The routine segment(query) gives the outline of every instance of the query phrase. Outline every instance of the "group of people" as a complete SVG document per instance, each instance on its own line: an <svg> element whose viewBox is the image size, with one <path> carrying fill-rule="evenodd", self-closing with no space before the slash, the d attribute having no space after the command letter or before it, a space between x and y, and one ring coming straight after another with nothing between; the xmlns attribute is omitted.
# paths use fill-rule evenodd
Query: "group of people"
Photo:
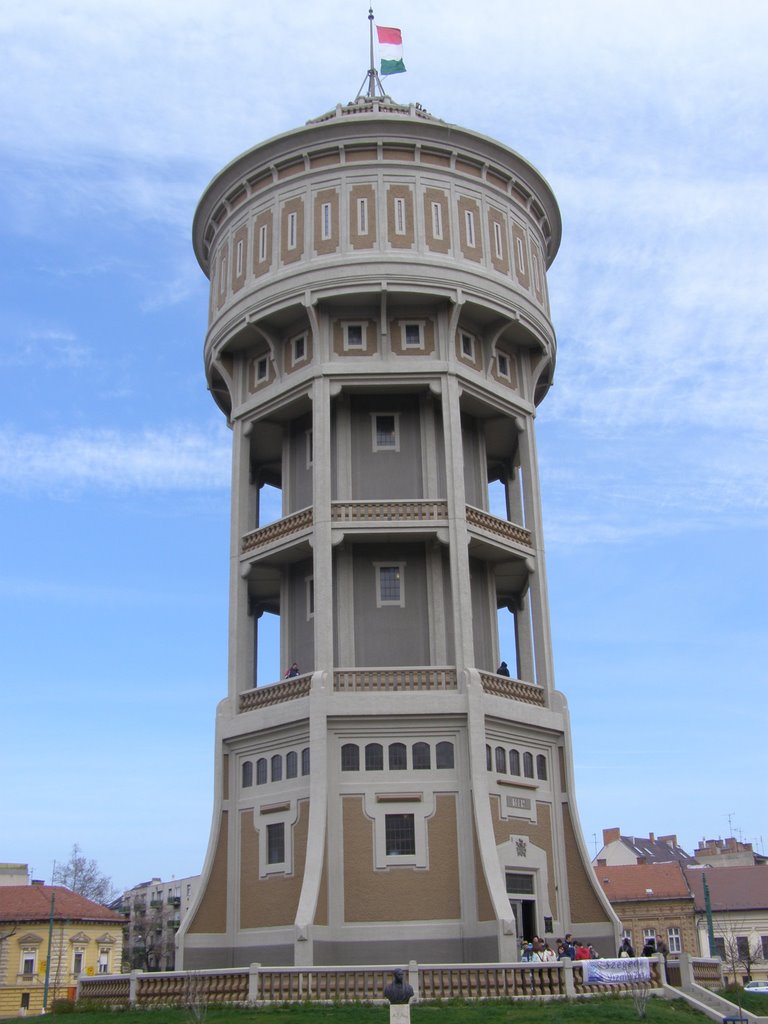
<svg viewBox="0 0 768 1024"><path fill-rule="evenodd" d="M599 958L599 954L591 944L584 943L576 939L569 933L562 939L556 939L556 949L552 948L547 941L543 940L539 936L534 936L532 941L523 940L520 955L521 961L526 962L538 961L543 962L552 962L568 958L573 961L595 959Z"/></svg>
<svg viewBox="0 0 768 1024"><path fill-rule="evenodd" d="M669 950L661 935L656 935L655 939L651 936L646 938L640 957L652 957L659 953L663 955L666 961ZM619 948L618 953L619 958L635 958L635 952L633 947L629 938L625 936Z"/></svg>

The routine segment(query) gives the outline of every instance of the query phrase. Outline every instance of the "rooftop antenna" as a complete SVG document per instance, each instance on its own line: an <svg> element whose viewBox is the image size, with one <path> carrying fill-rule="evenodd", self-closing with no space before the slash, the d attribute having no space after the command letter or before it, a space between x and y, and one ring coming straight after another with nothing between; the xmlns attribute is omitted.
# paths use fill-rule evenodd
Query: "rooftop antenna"
<svg viewBox="0 0 768 1024"><path fill-rule="evenodd" d="M369 25L369 68L357 94L356 101L364 96L371 99L378 97L385 98L386 94L375 66L374 59L373 27L374 23L374 16L372 7L370 7L368 15Z"/></svg>

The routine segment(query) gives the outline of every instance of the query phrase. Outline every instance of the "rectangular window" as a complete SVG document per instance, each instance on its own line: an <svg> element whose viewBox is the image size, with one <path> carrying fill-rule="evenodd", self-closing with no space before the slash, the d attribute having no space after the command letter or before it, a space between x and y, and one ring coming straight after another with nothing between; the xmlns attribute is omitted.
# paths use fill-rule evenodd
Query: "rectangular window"
<svg viewBox="0 0 768 1024"><path fill-rule="evenodd" d="M736 936L737 958L743 963L748 963L750 960L750 950L748 937L744 936Z"/></svg>
<svg viewBox="0 0 768 1024"><path fill-rule="evenodd" d="M763 960L768 960L768 936L764 935L760 937Z"/></svg>
<svg viewBox="0 0 768 1024"><path fill-rule="evenodd" d="M30 992L26 992L21 994L21 1009L25 1010L29 1010L30 1006Z"/></svg>
<svg viewBox="0 0 768 1024"><path fill-rule="evenodd" d="M398 564L376 564L377 607L390 605L404 607L404 563Z"/></svg>
<svg viewBox="0 0 768 1024"><path fill-rule="evenodd" d="M416 855L414 814L386 814L385 819L385 848L387 856L401 856Z"/></svg>
<svg viewBox="0 0 768 1024"><path fill-rule="evenodd" d="M327 202L321 204L321 236L322 240L329 240L332 236L331 203Z"/></svg>
<svg viewBox="0 0 768 1024"><path fill-rule="evenodd" d="M284 823L280 822L267 825L267 864L274 864L284 863L285 859L285 828Z"/></svg>
<svg viewBox="0 0 768 1024"><path fill-rule="evenodd" d="M723 937L715 937L715 953L721 960L725 961L726 957L725 950L725 941Z"/></svg>
<svg viewBox="0 0 768 1024"><path fill-rule="evenodd" d="M532 875L522 873L510 872L506 872L506 889L508 894L529 895L534 895L534 880Z"/></svg>
<svg viewBox="0 0 768 1024"><path fill-rule="evenodd" d="M404 348L417 349L424 349L424 343L423 325L419 323L404 323L402 327L403 342Z"/></svg>
<svg viewBox="0 0 768 1024"><path fill-rule="evenodd" d="M373 451L399 451L399 424L397 414L374 414L372 418L373 434Z"/></svg>
<svg viewBox="0 0 768 1024"><path fill-rule="evenodd" d="M365 331L365 324L359 323L348 323L344 325L344 348L346 351L355 350L364 350L366 338Z"/></svg>
<svg viewBox="0 0 768 1024"><path fill-rule="evenodd" d="M521 238L517 237L516 241L519 266L522 268L525 266L524 253L523 242Z"/></svg>
<svg viewBox="0 0 768 1024"><path fill-rule="evenodd" d="M473 211L465 210L465 226L467 245L470 247L475 247L475 233L474 216Z"/></svg>
<svg viewBox="0 0 768 1024"><path fill-rule="evenodd" d="M507 380L510 380L510 370L509 357L503 353L497 353L497 364L499 376Z"/></svg>
<svg viewBox="0 0 768 1024"><path fill-rule="evenodd" d="M467 333L461 333L461 347L462 355L466 358L474 361L475 357L475 340L473 336Z"/></svg>
<svg viewBox="0 0 768 1024"><path fill-rule="evenodd" d="M667 931L667 938L668 948L670 953L679 953L682 951L681 942L680 929L676 927L670 927Z"/></svg>
<svg viewBox="0 0 768 1024"><path fill-rule="evenodd" d="M73 954L73 964L72 971L73 975L77 976L83 971L83 966L84 952L81 950L75 950Z"/></svg>
<svg viewBox="0 0 768 1024"><path fill-rule="evenodd" d="M313 432L311 428L305 432L305 444L306 468L310 468L313 463Z"/></svg>
<svg viewBox="0 0 768 1024"><path fill-rule="evenodd" d="M300 335L292 340L292 362L294 365L305 360L306 356L306 335Z"/></svg>
<svg viewBox="0 0 768 1024"><path fill-rule="evenodd" d="M314 618L314 581L313 577L306 577L306 596L307 620Z"/></svg>
<svg viewBox="0 0 768 1024"><path fill-rule="evenodd" d="M394 213L395 233L403 236L406 232L406 217L405 200L401 197L394 199Z"/></svg>
<svg viewBox="0 0 768 1024"><path fill-rule="evenodd" d="M31 976L35 974L36 968L36 951L32 950L23 950L21 961L22 974L26 976Z"/></svg>
<svg viewBox="0 0 768 1024"><path fill-rule="evenodd" d="M301 754L301 772L302 776L310 775L310 748L303 748Z"/></svg>
<svg viewBox="0 0 768 1024"><path fill-rule="evenodd" d="M259 262L265 262L267 258L267 251L268 231L267 224L260 225L259 234Z"/></svg>
<svg viewBox="0 0 768 1024"><path fill-rule="evenodd" d="M503 256L502 225L497 221L493 221L495 253L497 259L501 260Z"/></svg>
<svg viewBox="0 0 768 1024"><path fill-rule="evenodd" d="M288 214L287 229L287 249L295 249L297 244L297 214L295 211Z"/></svg>
<svg viewBox="0 0 768 1024"><path fill-rule="evenodd" d="M368 202L367 198L359 198L357 201L357 233L360 235L368 235Z"/></svg>
<svg viewBox="0 0 768 1024"><path fill-rule="evenodd" d="M237 243L236 250L236 276L241 276L243 272L244 243L241 238Z"/></svg>
<svg viewBox="0 0 768 1024"><path fill-rule="evenodd" d="M437 202L431 202L432 226L432 235L435 240L443 240L442 208L441 203Z"/></svg>
<svg viewBox="0 0 768 1024"><path fill-rule="evenodd" d="M97 972L100 974L109 974L109 958L110 952L108 948L100 949L97 968Z"/></svg>
<svg viewBox="0 0 768 1024"><path fill-rule="evenodd" d="M632 939L632 934L631 930L627 929L623 929L621 933L621 940L627 939L631 945Z"/></svg>
<svg viewBox="0 0 768 1024"><path fill-rule="evenodd" d="M256 359L255 371L256 381L263 381L267 379L268 371L268 358L264 356Z"/></svg>

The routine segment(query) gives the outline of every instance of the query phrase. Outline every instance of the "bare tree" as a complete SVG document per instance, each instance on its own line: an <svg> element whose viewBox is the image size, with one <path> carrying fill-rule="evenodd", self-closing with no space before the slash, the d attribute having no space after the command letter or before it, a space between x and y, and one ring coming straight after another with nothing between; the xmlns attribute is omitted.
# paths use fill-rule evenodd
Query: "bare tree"
<svg viewBox="0 0 768 1024"><path fill-rule="evenodd" d="M764 959L761 940L750 941L749 935L737 935L730 932L723 935L723 941L724 959L728 970L733 976L735 984L740 973L751 979L753 965L762 963Z"/></svg>
<svg viewBox="0 0 768 1024"><path fill-rule="evenodd" d="M52 883L62 885L74 892L98 903L106 905L113 901L119 894L113 884L112 879L101 872L96 861L85 857L77 843L74 843L69 860L65 863L55 864L52 876Z"/></svg>

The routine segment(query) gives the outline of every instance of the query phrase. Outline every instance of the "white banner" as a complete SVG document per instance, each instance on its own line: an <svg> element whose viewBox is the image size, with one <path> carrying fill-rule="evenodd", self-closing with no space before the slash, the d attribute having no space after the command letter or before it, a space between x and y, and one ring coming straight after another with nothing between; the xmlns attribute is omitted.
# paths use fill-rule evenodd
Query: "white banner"
<svg viewBox="0 0 768 1024"><path fill-rule="evenodd" d="M650 981L651 977L650 961L646 958L619 958L615 959L601 959L585 961L580 961L583 971L584 984L614 984Z"/></svg>

